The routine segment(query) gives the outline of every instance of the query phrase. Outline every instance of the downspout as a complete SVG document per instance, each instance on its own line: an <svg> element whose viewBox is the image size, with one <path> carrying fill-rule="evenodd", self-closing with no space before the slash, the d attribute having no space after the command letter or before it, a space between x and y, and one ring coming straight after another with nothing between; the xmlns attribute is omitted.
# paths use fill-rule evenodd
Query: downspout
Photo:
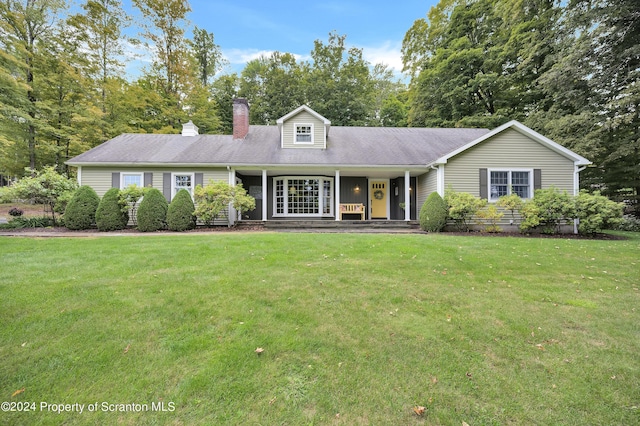
<svg viewBox="0 0 640 426"><path fill-rule="evenodd" d="M574 166L574 194L572 195L577 196L579 193L579 173L587 168L586 166L579 168L579 166L575 165ZM578 234L579 219L575 217L574 222L574 234Z"/></svg>

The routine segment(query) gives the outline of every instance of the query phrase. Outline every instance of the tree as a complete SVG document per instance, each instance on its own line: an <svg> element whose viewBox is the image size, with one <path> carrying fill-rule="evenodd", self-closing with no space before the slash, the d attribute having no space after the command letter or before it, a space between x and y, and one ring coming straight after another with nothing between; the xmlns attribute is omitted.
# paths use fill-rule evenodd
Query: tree
<svg viewBox="0 0 640 426"><path fill-rule="evenodd" d="M7 82L10 92L10 96L0 95L0 107L3 111L2 120L3 124L9 129L3 138L6 144L7 134L23 142L26 146L29 161L28 163L31 173L35 172L36 166L38 129L41 124L38 118L37 109L37 103L38 99L33 87L36 76L35 69L35 59L40 54L39 41L50 37L51 27L51 21L55 21L58 11L64 7L65 2L58 0L5 0L0 3L0 44L2 48L1 62L2 68L0 72L2 80Z"/></svg>
<svg viewBox="0 0 640 426"><path fill-rule="evenodd" d="M137 226L139 231L144 232L153 232L167 228L166 227L166 221L168 206L168 202L162 193L157 188L149 188L146 192L137 210Z"/></svg>
<svg viewBox="0 0 640 426"><path fill-rule="evenodd" d="M231 74L223 75L216 79L212 86L212 98L218 108L217 111L220 122L220 131L224 134L233 134L233 100L239 96L240 85L241 79L236 73Z"/></svg>
<svg viewBox="0 0 640 426"><path fill-rule="evenodd" d="M196 60L198 65L198 75L200 83L202 87L208 87L210 83L210 79L219 71L224 62L220 48L214 41L214 34L207 31L196 26L193 31L193 39L188 42L192 50L192 53Z"/></svg>

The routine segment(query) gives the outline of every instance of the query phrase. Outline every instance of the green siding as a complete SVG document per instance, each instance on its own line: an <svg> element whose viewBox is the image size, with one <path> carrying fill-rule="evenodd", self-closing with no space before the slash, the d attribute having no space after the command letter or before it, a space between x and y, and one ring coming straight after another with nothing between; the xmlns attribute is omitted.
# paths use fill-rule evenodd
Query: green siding
<svg viewBox="0 0 640 426"><path fill-rule="evenodd" d="M325 133L323 122L306 111L300 111L300 112L283 123L282 131L283 133L283 148L308 149L325 149ZM313 144L295 144L295 124L313 124Z"/></svg>
<svg viewBox="0 0 640 426"><path fill-rule="evenodd" d="M433 192L437 191L437 170L430 170L430 171L422 175L417 178L418 185L417 200L417 210L418 212L426 200L429 195Z"/></svg>
<svg viewBox="0 0 640 426"><path fill-rule="evenodd" d="M105 167L83 166L81 173L81 183L92 187L101 198L112 185L112 173L119 172L141 172L139 173L149 172L153 173L152 186L163 192L163 173L203 173L203 181L205 185L211 180L219 180L228 181L229 175L226 169L197 168L179 167L174 168L142 167Z"/></svg>
<svg viewBox="0 0 640 426"><path fill-rule="evenodd" d="M559 189L573 193L574 165L572 161L515 130L509 129L450 159L445 166L445 188L450 186L457 192L468 192L479 197L479 168L495 169L499 168L506 169L518 168L527 169L542 169L542 189L553 185Z"/></svg>

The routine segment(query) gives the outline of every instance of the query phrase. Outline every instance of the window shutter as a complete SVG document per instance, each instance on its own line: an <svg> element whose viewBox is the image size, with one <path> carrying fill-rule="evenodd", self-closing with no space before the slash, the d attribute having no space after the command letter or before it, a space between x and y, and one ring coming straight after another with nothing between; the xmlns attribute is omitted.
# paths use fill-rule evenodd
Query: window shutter
<svg viewBox="0 0 640 426"><path fill-rule="evenodd" d="M153 173L149 172L145 172L144 175L144 179L143 186L146 187L152 187L153 185Z"/></svg>
<svg viewBox="0 0 640 426"><path fill-rule="evenodd" d="M115 172L113 173L112 174L112 187L115 188L120 188L120 174L119 172Z"/></svg>
<svg viewBox="0 0 640 426"><path fill-rule="evenodd" d="M488 171L486 168L483 168L479 169L479 190L480 198L483 199L488 199Z"/></svg>
<svg viewBox="0 0 640 426"><path fill-rule="evenodd" d="M168 202L172 201L171 200L171 173L163 173L163 194Z"/></svg>
<svg viewBox="0 0 640 426"><path fill-rule="evenodd" d="M534 169L534 192L536 189L540 189L542 188L541 179L541 169Z"/></svg>
<svg viewBox="0 0 640 426"><path fill-rule="evenodd" d="M204 186L203 181L203 173L195 173L195 178L194 187L198 185Z"/></svg>

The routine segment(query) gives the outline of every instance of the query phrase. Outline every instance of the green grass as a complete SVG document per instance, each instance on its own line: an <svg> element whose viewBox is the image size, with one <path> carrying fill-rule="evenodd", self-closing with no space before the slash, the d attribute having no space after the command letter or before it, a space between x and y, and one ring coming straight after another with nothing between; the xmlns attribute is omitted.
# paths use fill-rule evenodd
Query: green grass
<svg viewBox="0 0 640 426"><path fill-rule="evenodd" d="M0 412L1 424L263 424L320 424L435 425L538 424L543 425L638 424L640 400L640 234L627 234L631 239L612 241L418 235L223 233L211 235L183 235L57 239L0 238L0 401L36 402L36 412ZM59 414L41 411L40 403L85 405L84 412ZM149 404L146 412L102 412L103 404ZM151 404L160 402L173 411L153 412ZM413 414L413 406L426 406L423 417ZM87 412L88 405L98 402L98 412ZM265 349L260 357L254 352L259 346Z"/></svg>

